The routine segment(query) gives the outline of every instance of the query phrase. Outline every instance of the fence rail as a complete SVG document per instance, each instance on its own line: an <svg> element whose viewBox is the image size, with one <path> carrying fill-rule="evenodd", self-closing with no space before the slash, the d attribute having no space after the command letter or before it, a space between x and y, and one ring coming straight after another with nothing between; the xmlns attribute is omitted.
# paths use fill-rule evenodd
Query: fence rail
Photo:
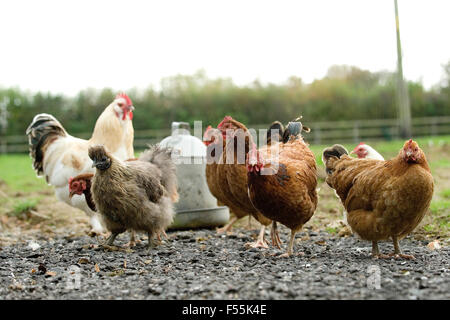
<svg viewBox="0 0 450 320"><path fill-rule="evenodd" d="M358 143L363 140L390 140L400 138L400 127L398 119L375 119L371 120L338 121L316 122L305 122L305 125L311 128L311 132L305 136L310 143L319 144L325 144L339 142L349 142ZM412 131L413 137L443 135L450 135L450 117L427 117L412 119ZM147 144L152 144L158 142L171 133L170 128L158 130L136 130L134 144L135 149L140 150L146 148ZM0 137L0 153L23 153L28 152L28 141L25 134L18 136L6 136ZM268 128L269 125L251 125L247 127L258 129L263 128ZM75 136L82 138L89 138L92 133L82 133Z"/></svg>

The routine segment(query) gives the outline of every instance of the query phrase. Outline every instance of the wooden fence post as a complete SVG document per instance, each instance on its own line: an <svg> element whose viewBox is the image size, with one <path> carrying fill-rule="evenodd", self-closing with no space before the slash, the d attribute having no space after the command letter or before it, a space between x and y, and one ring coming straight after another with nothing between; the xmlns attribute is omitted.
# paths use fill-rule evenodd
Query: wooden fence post
<svg viewBox="0 0 450 320"><path fill-rule="evenodd" d="M360 141L359 129L359 125L357 121L355 121L353 129L353 140L355 144L358 144Z"/></svg>
<svg viewBox="0 0 450 320"><path fill-rule="evenodd" d="M321 137L320 126L316 126L313 128L314 138L314 142L316 145L321 144Z"/></svg>

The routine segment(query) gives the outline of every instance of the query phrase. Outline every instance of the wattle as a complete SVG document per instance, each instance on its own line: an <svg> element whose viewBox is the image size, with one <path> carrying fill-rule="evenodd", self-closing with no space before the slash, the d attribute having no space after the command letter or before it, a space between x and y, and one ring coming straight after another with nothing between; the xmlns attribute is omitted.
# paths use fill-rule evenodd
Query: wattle
<svg viewBox="0 0 450 320"><path fill-rule="evenodd" d="M129 111L125 109L124 111L123 109L123 113L122 120L125 120L127 115L128 113L129 115L129 119L131 120L133 119L133 115L132 111Z"/></svg>

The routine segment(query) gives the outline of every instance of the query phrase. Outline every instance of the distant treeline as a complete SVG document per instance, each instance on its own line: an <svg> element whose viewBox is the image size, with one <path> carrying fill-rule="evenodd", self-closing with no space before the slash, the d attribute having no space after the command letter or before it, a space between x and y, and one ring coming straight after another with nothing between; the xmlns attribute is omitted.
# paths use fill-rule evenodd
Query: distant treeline
<svg viewBox="0 0 450 320"><path fill-rule="evenodd" d="M292 77L282 84L262 84L256 81L246 86L237 86L229 79L209 79L202 70L193 75L180 75L163 79L159 90L152 88L141 90L132 89L127 91L135 107L133 123L136 130L169 128L172 121L187 121L202 120L206 124L217 125L225 115L230 115L247 124L267 124L276 119L284 121L303 115L304 122L362 119L393 118L397 117L396 98L396 77L394 73L386 72L371 72L348 66L332 66L326 76L309 84L304 83L301 78ZM49 93L39 93L33 94L14 88L0 88L0 103L7 103L8 117L7 135L22 135L35 114L44 112L54 115L70 133L91 132L97 118L105 107L112 101L117 92L110 89L97 90L91 89L83 90L73 98ZM444 68L444 80L429 90L425 90L421 83L408 81L408 85L412 116L418 117L450 115L450 62Z"/></svg>

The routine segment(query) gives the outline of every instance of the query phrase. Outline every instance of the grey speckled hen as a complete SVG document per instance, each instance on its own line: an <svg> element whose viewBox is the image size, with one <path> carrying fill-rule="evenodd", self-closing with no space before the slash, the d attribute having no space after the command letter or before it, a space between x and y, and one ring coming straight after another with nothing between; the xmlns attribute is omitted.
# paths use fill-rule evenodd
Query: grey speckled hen
<svg viewBox="0 0 450 320"><path fill-rule="evenodd" d="M155 146L146 151L138 160L125 162L118 159L107 152L103 146L94 146L89 148L89 157L93 160L93 164L97 169L92 181L92 196L98 210L101 214L107 227L112 233L106 244L111 245L118 234L128 230L148 232L149 246L151 246L154 234L158 236L172 223L174 214L173 203L178 197L177 191L175 166L171 160L169 151Z"/></svg>

